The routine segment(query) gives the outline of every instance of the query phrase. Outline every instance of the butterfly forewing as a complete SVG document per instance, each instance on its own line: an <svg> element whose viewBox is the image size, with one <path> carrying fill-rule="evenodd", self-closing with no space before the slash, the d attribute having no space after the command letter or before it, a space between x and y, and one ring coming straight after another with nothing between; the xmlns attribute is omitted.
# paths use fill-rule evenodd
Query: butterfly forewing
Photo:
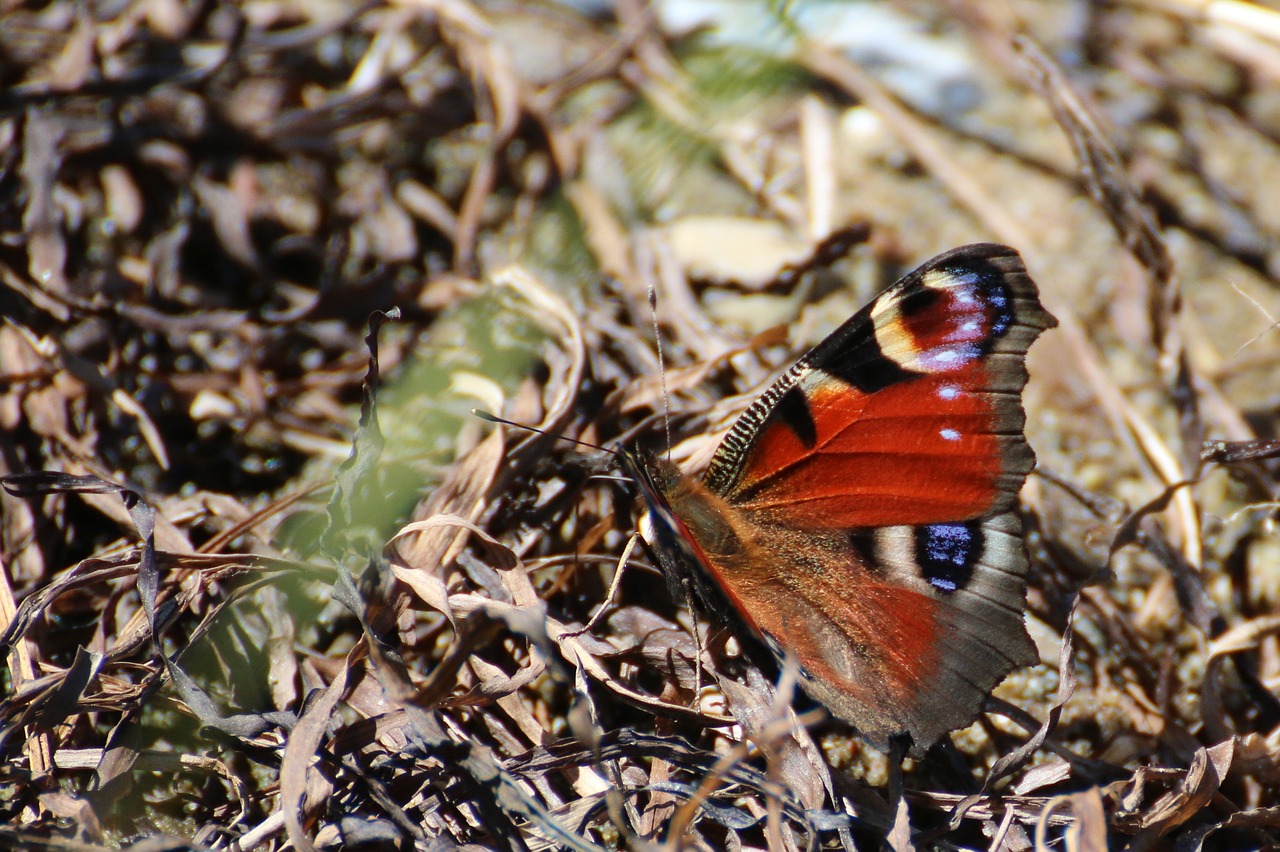
<svg viewBox="0 0 1280 852"><path fill-rule="evenodd" d="M1013 250L1000 246L976 244L941 255L899 281L810 352L747 410L723 441L705 477L710 488L734 505L800 526L847 527L916 524L971 518L1008 508L1035 460L1021 434L1025 419L1019 397L1027 377L1023 359L1033 338L1054 321L1039 305L1034 286Z"/></svg>

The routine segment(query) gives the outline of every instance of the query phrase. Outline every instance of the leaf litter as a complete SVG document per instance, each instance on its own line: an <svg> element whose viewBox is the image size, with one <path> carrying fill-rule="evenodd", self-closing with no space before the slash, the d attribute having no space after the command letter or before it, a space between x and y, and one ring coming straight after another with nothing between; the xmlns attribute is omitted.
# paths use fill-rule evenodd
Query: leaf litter
<svg viewBox="0 0 1280 852"><path fill-rule="evenodd" d="M1280 165L1275 94L1280 12L1244 2L1075 4L707 4L711 18L682 18L681 5L433 2L134 2L87 6L62 1L0 9L5 74L0 96L1 429L0 538L0 843L30 849L621 848L1267 848L1277 845L1280 773L1280 547L1276 535L1279 213L1268 191ZM1031 352L1027 431L1041 466L1022 494L1033 566L1028 621L1044 662L1002 684L984 717L918 762L879 754L797 695L789 666L759 672L726 627L689 611L633 545L635 498L613 481L607 454L568 444L641 440L695 470L770 376L900 273L946 247L986 238L1017 246L1062 325ZM544 431L526 433L471 416L475 407Z"/></svg>

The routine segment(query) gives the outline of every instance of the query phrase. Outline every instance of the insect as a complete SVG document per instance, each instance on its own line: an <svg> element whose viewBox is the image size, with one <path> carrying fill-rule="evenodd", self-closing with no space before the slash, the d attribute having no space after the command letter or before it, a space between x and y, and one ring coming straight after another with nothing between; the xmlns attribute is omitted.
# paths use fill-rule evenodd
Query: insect
<svg viewBox="0 0 1280 852"><path fill-rule="evenodd" d="M1038 659L1023 622L1028 564L1015 501L1036 459L1023 434L1026 351L1040 333L1055 325L1015 249L995 244L972 244L938 255L891 286L783 373L734 423L702 478L690 477L672 463L631 450L620 451L622 466L646 502L648 543L665 572L692 572L700 598L721 602L776 653L795 657L803 689L875 743L906 734L917 751L976 718L986 696L1009 672Z"/></svg>

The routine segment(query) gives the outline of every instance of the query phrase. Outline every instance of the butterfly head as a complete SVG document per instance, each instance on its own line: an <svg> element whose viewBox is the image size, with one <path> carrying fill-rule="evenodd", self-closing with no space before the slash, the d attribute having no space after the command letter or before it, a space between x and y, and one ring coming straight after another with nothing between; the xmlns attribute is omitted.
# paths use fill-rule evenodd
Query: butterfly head
<svg viewBox="0 0 1280 852"><path fill-rule="evenodd" d="M680 482L684 477L678 466L669 460L644 449L619 445L614 449L614 455L625 476L636 484L645 500L651 502L653 498L669 494L680 488Z"/></svg>

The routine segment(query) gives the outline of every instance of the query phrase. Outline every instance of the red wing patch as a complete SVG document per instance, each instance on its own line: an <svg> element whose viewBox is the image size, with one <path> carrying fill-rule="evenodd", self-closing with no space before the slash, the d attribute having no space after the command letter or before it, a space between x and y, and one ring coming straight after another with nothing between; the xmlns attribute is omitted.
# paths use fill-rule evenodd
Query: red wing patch
<svg viewBox="0 0 1280 852"><path fill-rule="evenodd" d="M771 521L812 529L913 525L970 519L990 512L999 502L1004 490L1027 473L1031 462L1024 446L992 431L993 413L988 393L967 386L977 373L958 381L949 377L927 376L868 395L827 378L806 394L817 440L809 447L783 422L766 428L752 449L744 473L731 497L731 504L748 512L759 512Z"/></svg>

